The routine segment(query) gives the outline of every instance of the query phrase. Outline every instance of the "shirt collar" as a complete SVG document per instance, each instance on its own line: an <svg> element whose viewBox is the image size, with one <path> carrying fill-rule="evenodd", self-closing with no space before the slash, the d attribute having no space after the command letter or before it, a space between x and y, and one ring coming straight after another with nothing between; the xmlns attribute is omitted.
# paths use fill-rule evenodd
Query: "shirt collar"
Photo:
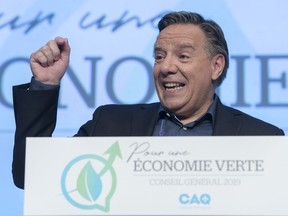
<svg viewBox="0 0 288 216"><path fill-rule="evenodd" d="M211 116L212 124L214 128L215 117L216 113L216 105L218 100L218 96L215 94L214 94L212 103L209 107L207 111L202 116L198 118L195 122L200 121L204 118L207 118L207 116ZM160 103L160 105L158 119L162 119L167 116L175 116L176 120L177 118L177 116L173 113L166 111Z"/></svg>

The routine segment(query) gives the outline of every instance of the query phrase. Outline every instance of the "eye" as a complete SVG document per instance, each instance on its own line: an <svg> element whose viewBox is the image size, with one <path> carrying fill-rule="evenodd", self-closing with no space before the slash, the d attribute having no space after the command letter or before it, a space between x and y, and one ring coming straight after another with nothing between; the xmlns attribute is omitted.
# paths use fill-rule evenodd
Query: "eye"
<svg viewBox="0 0 288 216"><path fill-rule="evenodd" d="M155 62L159 62L163 60L164 59L164 55L160 53L155 53L154 56Z"/></svg>
<svg viewBox="0 0 288 216"><path fill-rule="evenodd" d="M187 60L191 57L190 56L186 54L183 54L179 55L179 58L182 60Z"/></svg>

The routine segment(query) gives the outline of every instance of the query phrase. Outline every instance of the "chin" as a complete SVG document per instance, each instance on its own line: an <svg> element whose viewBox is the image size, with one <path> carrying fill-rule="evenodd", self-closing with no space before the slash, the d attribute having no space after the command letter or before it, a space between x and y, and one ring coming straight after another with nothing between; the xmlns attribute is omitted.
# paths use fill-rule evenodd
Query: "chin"
<svg viewBox="0 0 288 216"><path fill-rule="evenodd" d="M170 111L174 113L178 110L179 110L179 103L172 104L170 103L161 103L165 110L166 109L168 111Z"/></svg>

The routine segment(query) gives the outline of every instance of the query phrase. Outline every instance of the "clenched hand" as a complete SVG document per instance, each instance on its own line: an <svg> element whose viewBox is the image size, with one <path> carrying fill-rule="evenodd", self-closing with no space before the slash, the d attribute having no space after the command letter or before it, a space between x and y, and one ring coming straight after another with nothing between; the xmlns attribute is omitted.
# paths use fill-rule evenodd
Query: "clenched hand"
<svg viewBox="0 0 288 216"><path fill-rule="evenodd" d="M57 37L53 40L51 40L45 45L37 51L31 54L30 61L30 65L34 79L41 82L45 84L55 85L59 85L62 78L65 73L69 63L70 53L70 47L68 43L68 38Z"/></svg>

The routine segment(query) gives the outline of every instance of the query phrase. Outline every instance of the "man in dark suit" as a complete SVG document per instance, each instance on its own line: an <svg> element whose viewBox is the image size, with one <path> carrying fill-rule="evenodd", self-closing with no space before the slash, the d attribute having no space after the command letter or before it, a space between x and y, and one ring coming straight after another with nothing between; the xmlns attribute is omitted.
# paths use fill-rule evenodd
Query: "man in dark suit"
<svg viewBox="0 0 288 216"><path fill-rule="evenodd" d="M154 46L155 63L154 68L154 80L160 103L129 105L108 105L99 107L94 113L93 118L81 127L75 136L200 136L223 135L284 135L283 130L232 108L223 105L214 90L221 84L226 75L229 63L228 47L222 30L214 21L206 20L199 14L187 12L174 12L166 15L158 22L159 33ZM30 83L13 87L13 93L16 127L13 166L13 176L15 185L24 189L25 138L36 136L51 136L55 128L60 81L68 67L70 52L68 39L57 37L31 55L30 61L33 77Z"/></svg>

